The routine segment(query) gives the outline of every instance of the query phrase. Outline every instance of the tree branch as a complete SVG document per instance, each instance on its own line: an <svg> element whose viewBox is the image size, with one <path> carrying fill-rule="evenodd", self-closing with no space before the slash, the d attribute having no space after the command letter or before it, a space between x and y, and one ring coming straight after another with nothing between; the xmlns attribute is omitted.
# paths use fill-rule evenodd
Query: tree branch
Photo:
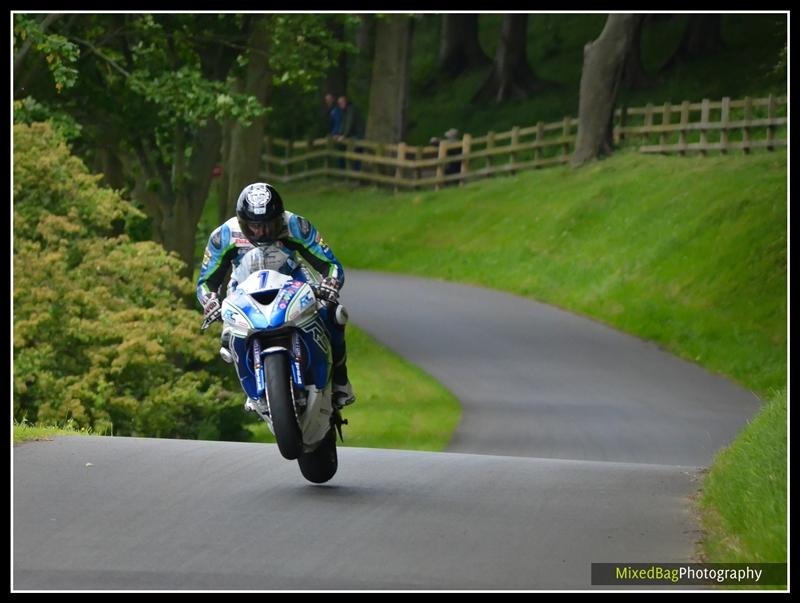
<svg viewBox="0 0 800 603"><path fill-rule="evenodd" d="M17 72L21 67L25 57L28 53L34 41L33 37L29 37L20 49L18 55L14 57L14 71ZM39 26L43 34L53 22L62 16L61 14L57 13L47 14L39 23Z"/></svg>
<svg viewBox="0 0 800 603"><path fill-rule="evenodd" d="M97 48L88 41L77 38L70 38L77 43L87 47L91 52L109 64L127 79L131 78L131 74L123 68L111 58L106 56Z"/></svg>

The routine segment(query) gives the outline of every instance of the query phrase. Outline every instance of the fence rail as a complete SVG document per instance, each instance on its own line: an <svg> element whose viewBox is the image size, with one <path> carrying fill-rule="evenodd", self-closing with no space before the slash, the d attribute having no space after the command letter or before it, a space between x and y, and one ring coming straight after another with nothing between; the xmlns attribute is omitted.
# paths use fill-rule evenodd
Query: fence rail
<svg viewBox="0 0 800 603"><path fill-rule="evenodd" d="M462 183L481 178L567 163L574 149L578 123L576 118L566 117L557 122L544 123L476 137L466 134L460 140L442 141L437 145L412 146L405 143L392 144L350 139L339 141L329 137L300 141L292 141L269 137L265 139L262 175L265 179L284 183L315 177L336 178L409 189L428 187L436 189L449 184ZM614 116L613 139L618 146L637 145L641 153L697 153L768 150L787 146L787 97L770 95L766 98L723 99L715 101L688 102L616 109Z"/></svg>

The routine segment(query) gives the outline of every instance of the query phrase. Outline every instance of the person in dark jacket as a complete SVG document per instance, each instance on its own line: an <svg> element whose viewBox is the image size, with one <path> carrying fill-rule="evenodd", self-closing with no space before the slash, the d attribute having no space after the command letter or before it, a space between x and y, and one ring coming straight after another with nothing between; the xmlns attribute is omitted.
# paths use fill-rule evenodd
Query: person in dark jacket
<svg viewBox="0 0 800 603"><path fill-rule="evenodd" d="M328 127L327 132L334 136L339 135L342 130L342 119L343 115L341 109L336 101L336 98L333 93L327 92L324 97L325 107L326 107L325 112Z"/></svg>
<svg viewBox="0 0 800 603"><path fill-rule="evenodd" d="M340 95L337 101L338 106L342 112L342 128L337 140L351 139L360 140L364 138L365 132L365 128L364 121L360 113L354 104L350 102L346 95ZM355 161L352 166L356 171L360 170L361 165L361 161ZM360 152L360 147L356 146L354 152ZM344 167L343 162L339 167Z"/></svg>

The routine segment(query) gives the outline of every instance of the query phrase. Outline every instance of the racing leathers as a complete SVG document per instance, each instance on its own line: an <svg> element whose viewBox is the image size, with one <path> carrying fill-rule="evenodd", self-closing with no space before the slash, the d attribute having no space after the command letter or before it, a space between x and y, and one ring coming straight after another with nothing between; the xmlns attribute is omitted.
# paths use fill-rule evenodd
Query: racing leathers
<svg viewBox="0 0 800 603"><path fill-rule="evenodd" d="M344 285L344 271L341 264L313 225L307 219L284 210L283 219L285 227L276 240L263 249L273 264L272 268L304 281L315 278L309 273L309 268L337 290ZM254 247L243 234L237 218L233 217L212 232L205 251L197 284L197 298L204 309L212 297L218 295L226 275L231 273L226 290L226 296L237 286L236 271L244 255ZM339 394L340 403L351 403L355 398L348 380L346 362L346 348L344 327L337 323L331 311L321 313L331 337L334 394ZM223 330L222 345L228 347L227 333Z"/></svg>

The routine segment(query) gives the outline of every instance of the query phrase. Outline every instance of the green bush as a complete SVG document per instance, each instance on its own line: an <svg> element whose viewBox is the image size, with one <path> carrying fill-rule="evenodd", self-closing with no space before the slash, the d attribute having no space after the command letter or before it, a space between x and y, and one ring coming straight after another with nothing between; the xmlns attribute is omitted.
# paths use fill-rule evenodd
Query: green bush
<svg viewBox="0 0 800 603"><path fill-rule="evenodd" d="M217 351L199 331L199 313L192 306L193 284L179 275L182 261L153 242L135 240L145 216L116 192L98 185L99 176L91 176L82 162L71 154L61 134L48 124L14 125L14 419L61 424L70 418L81 428L91 427L96 433L166 437L214 437L242 427L223 424L238 414L225 411L238 403L225 389L219 376L205 370Z"/></svg>

